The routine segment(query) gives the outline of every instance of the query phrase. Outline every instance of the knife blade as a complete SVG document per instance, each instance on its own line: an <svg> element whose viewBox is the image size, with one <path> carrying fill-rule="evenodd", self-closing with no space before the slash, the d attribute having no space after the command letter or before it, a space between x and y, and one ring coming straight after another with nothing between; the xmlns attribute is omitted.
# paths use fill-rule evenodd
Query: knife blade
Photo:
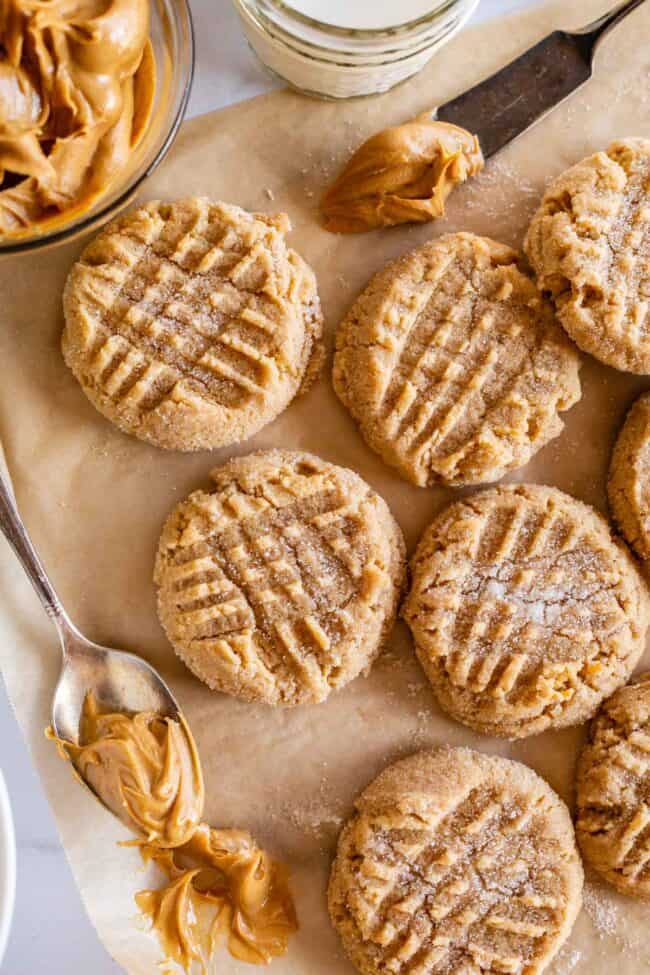
<svg viewBox="0 0 650 975"><path fill-rule="evenodd" d="M587 82L592 76L595 51L602 39L626 17L648 0L630 0L617 6L603 17L578 32L554 31L493 75L436 110L434 114L437 119L458 125L477 135L485 158L490 157L539 120Z"/></svg>

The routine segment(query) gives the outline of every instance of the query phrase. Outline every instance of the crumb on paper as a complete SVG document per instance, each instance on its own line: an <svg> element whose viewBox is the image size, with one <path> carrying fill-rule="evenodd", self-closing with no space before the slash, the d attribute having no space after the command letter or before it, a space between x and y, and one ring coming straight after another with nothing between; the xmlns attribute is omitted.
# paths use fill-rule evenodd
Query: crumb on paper
<svg viewBox="0 0 650 975"><path fill-rule="evenodd" d="M291 823L304 834L319 839L324 839L329 833L334 834L339 832L343 824L344 819L343 814L336 806L327 799L322 786L318 797L307 801L291 808L286 808L286 814Z"/></svg>
<svg viewBox="0 0 650 975"><path fill-rule="evenodd" d="M616 906L608 897L607 891L588 882L583 889L583 905L600 937L616 934L618 925L618 911Z"/></svg>
<svg viewBox="0 0 650 975"><path fill-rule="evenodd" d="M264 188L264 192L267 198L271 201L275 200L275 195L272 189L268 187Z"/></svg>
<svg viewBox="0 0 650 975"><path fill-rule="evenodd" d="M583 954L578 950L568 950L564 948L557 955L553 969L554 975L570 975L574 970L581 960Z"/></svg>

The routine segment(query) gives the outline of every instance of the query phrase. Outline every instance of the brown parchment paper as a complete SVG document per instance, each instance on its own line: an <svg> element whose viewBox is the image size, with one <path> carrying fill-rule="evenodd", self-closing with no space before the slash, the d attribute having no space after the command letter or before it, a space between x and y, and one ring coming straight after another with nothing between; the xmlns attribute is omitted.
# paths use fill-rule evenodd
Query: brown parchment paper
<svg viewBox="0 0 650 975"><path fill-rule="evenodd" d="M450 741L514 757L536 768L570 803L575 756L583 730L550 733L512 745L472 734L440 713L416 662L405 626L400 623L369 677L359 679L321 705L285 711L247 705L209 691L178 662L157 621L151 579L153 558L162 521L176 502L206 481L209 470L231 454L274 445L304 448L359 471L388 501L412 548L425 525L453 491L416 489L402 481L367 448L331 390L329 361L319 382L262 433L236 450L188 455L159 451L117 432L90 406L60 358L61 287L83 241L56 250L0 262L0 431L21 511L66 606L78 625L97 641L142 652L173 685L198 740L207 782L207 816L213 824L244 826L290 866L301 926L286 959L273 961L273 975L351 975L326 916L325 888L336 836L356 794L390 761L421 747ZM555 2L530 13L465 31L447 46L418 78L385 96L343 104L317 102L283 90L187 123L164 165L146 187L142 198L202 193L264 211L287 210L295 227L290 239L317 271L329 338L345 308L372 273L387 260L439 233L464 228L518 245L545 182L568 165L620 135L650 135L650 3L643 6L601 47L593 82L487 165L485 173L453 195L446 219L433 225L338 238L319 227L317 203L322 188L360 140L380 127L406 119L476 83L556 26L579 26L602 12L611 2ZM79 787L43 737L59 667L55 635L6 544L0 543L0 667L55 813L61 836L90 917L111 954L132 975L151 975L161 954L137 916L132 896L148 879L136 852L115 846L125 835L121 826ZM612 441L629 403L650 381L614 372L585 357L582 401L569 413L565 431L514 478L553 484L605 510L604 478ZM573 969L585 975L639 975L650 967L650 909L619 897L590 881L584 910L554 969L563 975ZM221 953L214 970L229 974L250 969Z"/></svg>

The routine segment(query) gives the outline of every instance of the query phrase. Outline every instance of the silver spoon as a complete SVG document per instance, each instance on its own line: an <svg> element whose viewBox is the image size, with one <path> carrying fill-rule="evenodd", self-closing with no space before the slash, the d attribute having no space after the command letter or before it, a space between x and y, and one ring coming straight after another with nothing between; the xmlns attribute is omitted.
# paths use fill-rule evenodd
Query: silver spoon
<svg viewBox="0 0 650 975"><path fill-rule="evenodd" d="M103 708L128 713L148 711L175 718L180 714L180 709L170 690L154 668L136 655L98 645L85 638L72 622L63 607L29 537L18 511L12 490L0 470L0 528L16 554L42 603L45 610L57 629L63 656L63 664L52 705L52 727L57 737L77 743L82 709L87 694L90 690Z"/></svg>

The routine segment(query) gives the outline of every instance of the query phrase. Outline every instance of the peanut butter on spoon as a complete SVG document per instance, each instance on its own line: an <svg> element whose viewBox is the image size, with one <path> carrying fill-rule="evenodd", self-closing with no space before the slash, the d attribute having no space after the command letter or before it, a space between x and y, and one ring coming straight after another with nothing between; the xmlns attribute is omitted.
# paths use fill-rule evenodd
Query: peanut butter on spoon
<svg viewBox="0 0 650 975"><path fill-rule="evenodd" d="M152 106L155 86L154 61L149 36L149 0L0 0L0 238L19 236L65 222L73 212L82 212L114 182L126 165L132 149L142 135Z"/></svg>
<svg viewBox="0 0 650 975"><path fill-rule="evenodd" d="M429 114L424 114L404 124L386 129L372 136L357 149L336 180L324 195L321 204L326 229L340 233L353 233L410 222L427 222L443 215L445 202L454 187L483 169L484 161L477 137L459 127L432 119Z"/></svg>
<svg viewBox="0 0 650 975"><path fill-rule="evenodd" d="M122 713L102 713L93 695L88 694L84 703L78 745L56 738L61 752L69 759L82 780L88 784L101 800L128 828L159 848L177 847L189 841L201 820L204 804L204 784L196 745L184 720L179 721L150 712L142 712L132 716Z"/></svg>
<svg viewBox="0 0 650 975"><path fill-rule="evenodd" d="M91 693L85 698L77 744L57 738L51 728L47 733L78 774L127 827L137 835L144 861L154 860L169 879L160 889L143 890L135 896L139 909L150 918L165 955L188 972L195 962L205 973L209 959L223 940L233 957L255 964L264 964L287 950L289 936L297 929L296 916L284 869L259 847L247 832L231 829L215 829L201 822L204 804L204 785L197 748L185 719L164 717L151 711L134 714L103 713Z"/></svg>

